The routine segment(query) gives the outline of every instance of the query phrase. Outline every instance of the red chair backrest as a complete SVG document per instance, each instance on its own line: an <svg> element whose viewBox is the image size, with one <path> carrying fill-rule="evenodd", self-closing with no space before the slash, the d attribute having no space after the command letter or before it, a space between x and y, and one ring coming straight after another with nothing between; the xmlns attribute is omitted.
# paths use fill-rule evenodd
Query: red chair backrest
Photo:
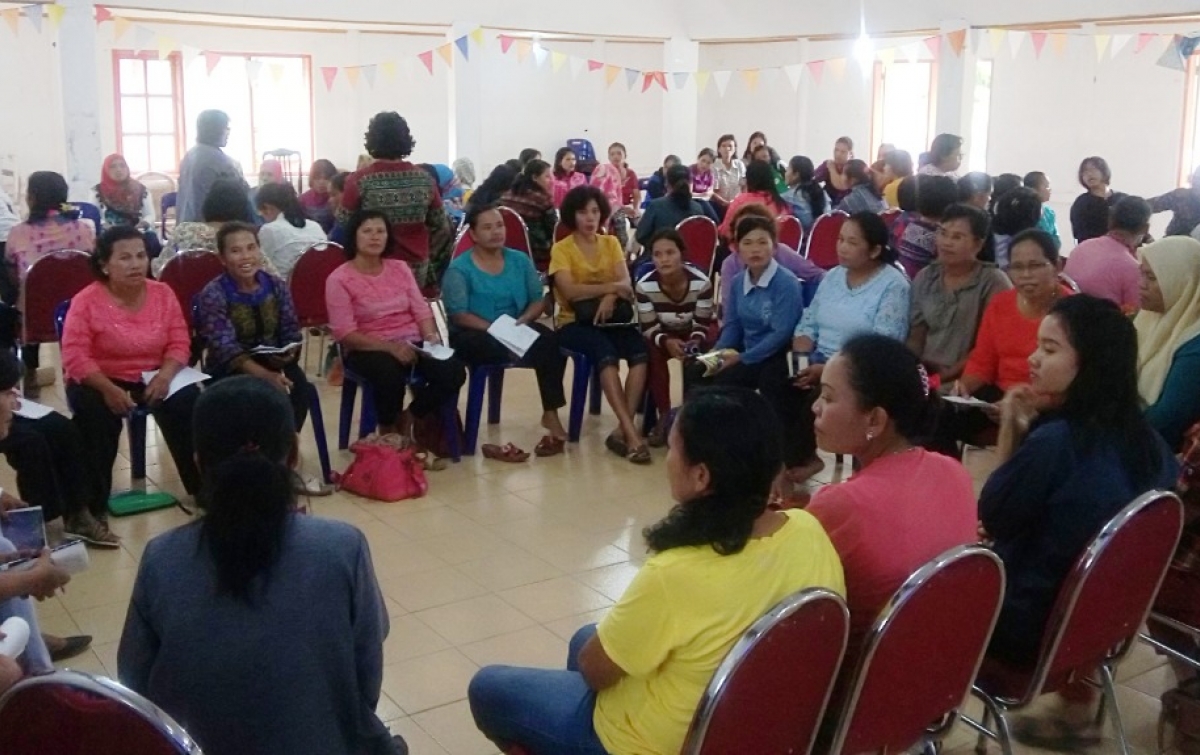
<svg viewBox="0 0 1200 755"><path fill-rule="evenodd" d="M829 270L838 265L838 261L836 248L842 225L849 216L845 213L838 210L830 214L819 217L814 224L808 243L806 255L809 260L823 269Z"/></svg>
<svg viewBox="0 0 1200 755"><path fill-rule="evenodd" d="M7 755L118 755L200 755L200 750L179 724L146 699L111 680L73 671L57 671L50 675L27 678L10 689L0 700L0 751Z"/></svg>
<svg viewBox="0 0 1200 755"><path fill-rule="evenodd" d="M561 241L571 234L573 232L561 222L556 222L553 233L554 243Z"/></svg>
<svg viewBox="0 0 1200 755"><path fill-rule="evenodd" d="M749 628L718 667L699 704L682 751L683 755L758 755L764 753L794 753L805 755L810 751L836 678L848 637L849 613L842 599L827 589L813 588L789 596Z"/></svg>
<svg viewBox="0 0 1200 755"><path fill-rule="evenodd" d="M324 244L315 245L306 250L298 259L292 270L288 283L299 323L301 327L312 327L324 325L329 322L325 294L326 280L332 272L346 262L343 248L336 243L328 242Z"/></svg>
<svg viewBox="0 0 1200 755"><path fill-rule="evenodd" d="M527 227L524 221L517 212L508 207L500 206L499 210L503 218L505 226L505 246L531 255L531 245L529 240Z"/></svg>
<svg viewBox="0 0 1200 755"><path fill-rule="evenodd" d="M198 249L184 251L169 260L159 273L159 281L170 286L177 296L189 329L193 327L192 308L194 297L210 282L224 272L224 267L217 253L206 250Z"/></svg>
<svg viewBox="0 0 1200 755"><path fill-rule="evenodd" d="M883 610L864 641L861 658L843 705L831 753L902 752L919 741L930 727L950 728L980 666L1000 608L1004 590L1004 569L997 555L979 546L961 546L937 557L908 578Z"/></svg>
<svg viewBox="0 0 1200 755"><path fill-rule="evenodd" d="M1043 637L1038 667L1034 674L1029 695L1059 689L1078 672L1089 672L1105 660L1119 658L1131 645L1148 614L1179 540L1183 524L1183 506L1175 494L1164 491L1153 491L1139 497L1109 521L1080 557L1060 589Z"/></svg>
<svg viewBox="0 0 1200 755"><path fill-rule="evenodd" d="M676 226L676 231L683 237L687 250L685 257L686 261L703 271L711 278L714 259L718 242L718 234L716 224L709 218L705 216L693 216L685 219Z"/></svg>
<svg viewBox="0 0 1200 755"><path fill-rule="evenodd" d="M72 298L80 291L95 280L88 253L76 250L63 250L49 253L36 260L30 267L23 284L24 307L22 320L23 324L23 342L28 343L53 343L59 341L54 317L56 308L63 302Z"/></svg>
<svg viewBox="0 0 1200 755"><path fill-rule="evenodd" d="M792 215L782 215L777 218L778 236L778 241L786 245L797 252L801 251L803 239L803 228L798 219Z"/></svg>
<svg viewBox="0 0 1200 755"><path fill-rule="evenodd" d="M456 238L452 258L455 258L468 251L473 247L474 241L469 232L469 227L463 224Z"/></svg>
<svg viewBox="0 0 1200 755"><path fill-rule="evenodd" d="M881 213L881 217L884 221L890 233L894 224L900 215L902 210L896 209L889 209Z"/></svg>

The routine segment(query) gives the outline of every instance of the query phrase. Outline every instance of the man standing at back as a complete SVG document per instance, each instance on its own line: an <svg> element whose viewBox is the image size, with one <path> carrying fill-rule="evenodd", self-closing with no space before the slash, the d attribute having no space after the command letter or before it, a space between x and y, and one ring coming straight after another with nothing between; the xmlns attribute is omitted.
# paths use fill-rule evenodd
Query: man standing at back
<svg viewBox="0 0 1200 755"><path fill-rule="evenodd" d="M180 176L176 212L176 222L203 222L202 209L205 200L214 182L220 179L244 180L238 164L221 150L226 146L230 131L228 114L219 110L204 110L197 116L197 129L196 144L185 156L180 165Z"/></svg>

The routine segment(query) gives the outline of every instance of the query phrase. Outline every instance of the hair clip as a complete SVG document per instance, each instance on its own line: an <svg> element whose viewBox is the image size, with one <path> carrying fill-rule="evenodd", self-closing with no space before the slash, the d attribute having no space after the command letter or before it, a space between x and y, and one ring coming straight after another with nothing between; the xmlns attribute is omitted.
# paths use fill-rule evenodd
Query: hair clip
<svg viewBox="0 0 1200 755"><path fill-rule="evenodd" d="M240 447L239 451L247 453L255 453L260 451L260 446L254 440L249 440Z"/></svg>
<svg viewBox="0 0 1200 755"><path fill-rule="evenodd" d="M917 369L921 381L923 393L926 398L928 398L930 394L930 377L926 368L923 364L919 363Z"/></svg>

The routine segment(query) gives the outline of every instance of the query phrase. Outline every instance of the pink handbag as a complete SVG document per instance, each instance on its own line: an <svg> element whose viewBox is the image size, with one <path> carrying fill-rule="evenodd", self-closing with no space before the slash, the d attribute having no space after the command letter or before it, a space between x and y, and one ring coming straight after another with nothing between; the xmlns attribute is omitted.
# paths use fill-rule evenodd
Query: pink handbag
<svg viewBox="0 0 1200 755"><path fill-rule="evenodd" d="M371 438L354 443L350 449L356 457L338 480L342 489L365 498L389 502L421 497L428 491L428 483L425 475L423 454L418 453L414 447L400 447L382 438Z"/></svg>

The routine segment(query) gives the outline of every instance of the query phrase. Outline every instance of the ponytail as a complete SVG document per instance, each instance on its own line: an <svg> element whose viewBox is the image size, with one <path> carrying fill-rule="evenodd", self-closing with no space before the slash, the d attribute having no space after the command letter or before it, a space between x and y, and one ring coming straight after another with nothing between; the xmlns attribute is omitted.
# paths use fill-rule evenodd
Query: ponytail
<svg viewBox="0 0 1200 755"><path fill-rule="evenodd" d="M827 196L825 192L819 184L815 181L810 181L800 184L800 188L807 197L814 217L818 217L825 214L826 210Z"/></svg>
<svg viewBox="0 0 1200 755"><path fill-rule="evenodd" d="M767 509L767 496L749 495L735 506L717 495L708 495L674 506L665 518L642 531L649 550L659 552L681 547L710 545L718 555L731 555L741 552L750 538L755 520Z"/></svg>

